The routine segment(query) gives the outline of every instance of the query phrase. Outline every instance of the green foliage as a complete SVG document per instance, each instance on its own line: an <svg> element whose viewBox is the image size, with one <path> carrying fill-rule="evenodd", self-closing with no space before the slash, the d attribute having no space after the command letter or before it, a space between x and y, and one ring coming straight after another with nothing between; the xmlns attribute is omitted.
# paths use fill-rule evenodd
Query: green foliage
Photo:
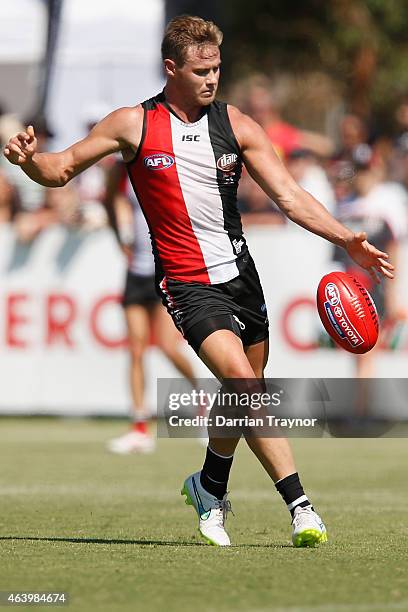
<svg viewBox="0 0 408 612"><path fill-rule="evenodd" d="M233 81L255 70L272 74L283 71L298 74L317 71L326 73L335 81L342 84L348 101L352 104L357 90L367 97L367 114L393 108L398 97L408 90L408 44L407 40L408 24L408 2L404 0L311 0L304 2L289 2L285 0L233 0L223 2L220 17L226 36L226 42L223 49L224 63L224 73L229 81ZM373 65L362 66L368 73L362 75L358 65L359 55L366 48L373 53L365 62L373 60Z"/></svg>

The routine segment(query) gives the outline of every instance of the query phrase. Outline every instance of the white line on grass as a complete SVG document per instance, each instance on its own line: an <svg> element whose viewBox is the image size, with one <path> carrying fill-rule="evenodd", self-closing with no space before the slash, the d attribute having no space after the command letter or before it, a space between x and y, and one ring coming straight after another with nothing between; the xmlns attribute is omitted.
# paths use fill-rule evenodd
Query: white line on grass
<svg viewBox="0 0 408 612"><path fill-rule="evenodd" d="M60 495L92 495L103 498L110 494L129 496L135 495L139 499L152 497L163 502L179 499L178 487L162 489L134 487L130 485L118 485L106 482L102 485L98 483L70 484L52 484L51 483L0 485L0 496L25 496L51 494ZM359 508L354 507L354 500L350 499L348 505L353 506L353 512L362 513L377 512L380 504L382 511L390 511L395 512L399 506L405 507L408 496L404 493L382 494L377 490L372 494L364 496L364 492L359 493L359 499L366 497L367 501L376 498L376 506L363 505ZM338 493L331 495L312 492L311 498L320 500L318 506L321 511L333 508L338 508ZM253 500L270 502L277 498L275 490L266 490L258 489L250 491L250 495ZM247 501L249 493L241 490L231 492L231 500ZM390 503L385 504L386 500Z"/></svg>

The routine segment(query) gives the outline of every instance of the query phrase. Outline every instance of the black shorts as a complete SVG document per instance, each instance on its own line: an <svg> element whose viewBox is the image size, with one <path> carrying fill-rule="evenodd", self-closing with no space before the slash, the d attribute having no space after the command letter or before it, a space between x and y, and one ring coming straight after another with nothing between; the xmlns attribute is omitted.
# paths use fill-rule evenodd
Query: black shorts
<svg viewBox="0 0 408 612"><path fill-rule="evenodd" d="M212 285L192 282L185 282L166 278L157 286L163 302L177 327L194 350L198 353L202 342L213 332L220 329L229 329L241 338L244 346L248 346L265 340L269 334L267 311L264 297L258 274L251 256L247 253L241 260L241 272L237 277L227 282Z"/></svg>
<svg viewBox="0 0 408 612"><path fill-rule="evenodd" d="M122 300L122 304L125 308L132 305L153 306L160 302L160 298L157 293L155 283L155 276L143 276L134 274L128 270L127 274L124 292Z"/></svg>

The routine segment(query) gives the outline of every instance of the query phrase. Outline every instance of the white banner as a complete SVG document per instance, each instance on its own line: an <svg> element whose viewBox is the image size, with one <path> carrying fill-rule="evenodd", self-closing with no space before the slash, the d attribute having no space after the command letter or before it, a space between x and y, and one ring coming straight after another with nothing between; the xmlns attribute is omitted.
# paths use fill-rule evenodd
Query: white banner
<svg viewBox="0 0 408 612"><path fill-rule="evenodd" d="M88 233L74 232L55 226L41 234L31 246L17 245L12 227L3 224L0 228L0 276L1 286L0 309L0 413L99 414L125 414L129 406L128 371L125 323L119 301L126 273L125 262L109 229ZM316 349L316 340L322 328L314 304L315 291L321 276L332 268L329 261L331 246L324 241L294 227L280 229L262 228L251 229L246 236L259 271L267 302L271 327L271 349L266 375L270 377L353 377L354 358L341 350ZM150 347L146 358L148 403L155 410L156 377L175 377L177 373L156 348ZM405 377L407 373L407 347L399 350L378 352L377 367L378 377ZM208 371L186 343L184 349L193 361L197 376L209 376ZM405 246L400 277L408 279L408 250ZM408 303L408 286L403 287L405 303Z"/></svg>

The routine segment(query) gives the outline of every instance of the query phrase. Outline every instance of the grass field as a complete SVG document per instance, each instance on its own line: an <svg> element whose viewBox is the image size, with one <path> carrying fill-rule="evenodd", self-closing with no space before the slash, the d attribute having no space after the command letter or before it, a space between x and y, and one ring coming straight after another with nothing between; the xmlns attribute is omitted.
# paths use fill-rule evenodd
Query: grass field
<svg viewBox="0 0 408 612"><path fill-rule="evenodd" d="M294 440L293 445L304 485L326 523L331 541L317 549L293 549L290 545L290 527L286 508L267 477L243 442L237 454L230 479L231 499L235 516L228 519L228 530L235 546L224 550L203 545L196 532L196 518L192 508L185 506L179 492L184 477L201 466L203 450L194 440L160 440L157 453L147 456L114 457L104 451L104 440L123 432L123 422L30 419L1 419L0 430L0 591L17 590L68 591L71 611L110 610L114 611L180 609L215 611L234 610L305 612L408 610L408 494L407 479L408 449L406 439L354 440L334 439Z"/></svg>

